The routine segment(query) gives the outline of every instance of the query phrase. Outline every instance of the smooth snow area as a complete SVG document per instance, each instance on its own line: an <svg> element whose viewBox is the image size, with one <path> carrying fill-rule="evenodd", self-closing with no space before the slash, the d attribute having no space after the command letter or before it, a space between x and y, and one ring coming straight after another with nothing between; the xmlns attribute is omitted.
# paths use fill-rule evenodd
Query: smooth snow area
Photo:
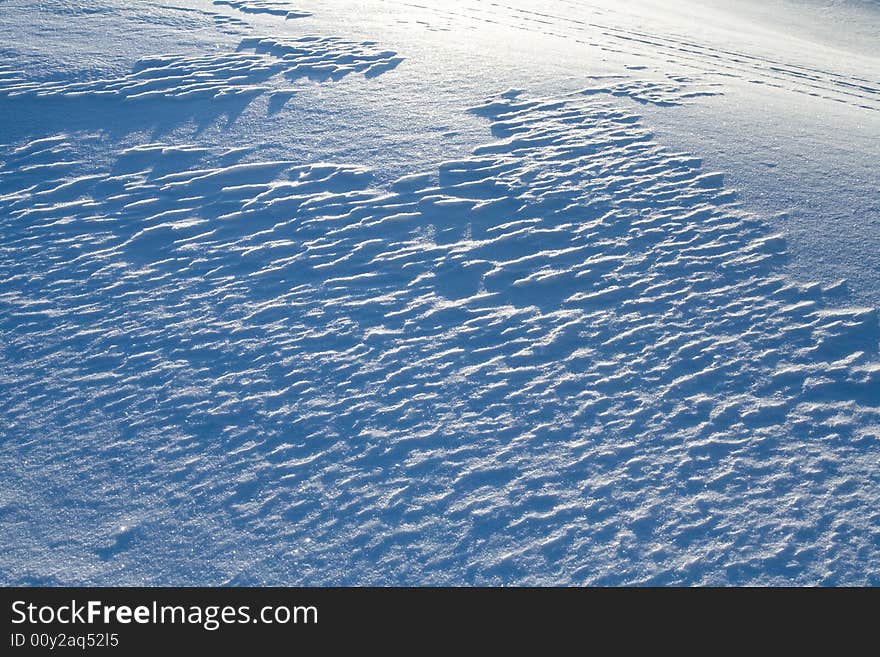
<svg viewBox="0 0 880 657"><path fill-rule="evenodd" d="M0 458L0 581L10 584L880 584L880 368L877 305L880 300L880 8L876 2L443 1L249 0L73 1L0 1Z"/></svg>

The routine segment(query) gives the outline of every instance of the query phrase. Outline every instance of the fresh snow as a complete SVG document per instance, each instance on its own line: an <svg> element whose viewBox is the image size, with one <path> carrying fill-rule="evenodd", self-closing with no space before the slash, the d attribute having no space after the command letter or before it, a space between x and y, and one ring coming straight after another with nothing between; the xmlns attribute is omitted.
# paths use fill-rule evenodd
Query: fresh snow
<svg viewBox="0 0 880 657"><path fill-rule="evenodd" d="M880 9L875 2L664 2L300 0L4 1L0 7L0 363L0 582L19 584L880 584L880 361L878 357L880 280Z"/></svg>

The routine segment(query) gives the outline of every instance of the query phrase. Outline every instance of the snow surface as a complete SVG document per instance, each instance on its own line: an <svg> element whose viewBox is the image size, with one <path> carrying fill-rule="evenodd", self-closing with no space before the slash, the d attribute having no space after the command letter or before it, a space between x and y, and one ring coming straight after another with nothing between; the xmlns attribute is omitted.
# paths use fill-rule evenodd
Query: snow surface
<svg viewBox="0 0 880 657"><path fill-rule="evenodd" d="M659 2L294 0L4 1L0 3L0 359L0 582L23 584L880 584L880 362L878 358L880 70L880 9L875 2Z"/></svg>

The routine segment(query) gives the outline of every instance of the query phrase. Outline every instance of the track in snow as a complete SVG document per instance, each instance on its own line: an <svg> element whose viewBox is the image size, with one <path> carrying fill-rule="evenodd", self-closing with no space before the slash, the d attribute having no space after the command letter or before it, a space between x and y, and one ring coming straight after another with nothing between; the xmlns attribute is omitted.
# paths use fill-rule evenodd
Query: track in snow
<svg viewBox="0 0 880 657"><path fill-rule="evenodd" d="M841 103L872 111L880 111L880 80L843 74L815 67L798 65L772 58L710 45L696 39L658 33L647 33L637 28L622 28L611 23L618 13L605 7L594 7L593 15L585 9L591 5L578 2L561 2L556 4L571 5L571 11L566 15L526 9L531 5L508 5L466 0L452 5L456 9L449 9L447 4L429 6L413 3L407 6L425 16L428 20L408 19L430 25L439 20L447 29L460 28L470 22L474 24L486 23L549 36L594 47L611 55L639 56L659 71L670 65L721 79L732 78L755 84L762 84ZM591 15L599 18L584 18Z"/></svg>

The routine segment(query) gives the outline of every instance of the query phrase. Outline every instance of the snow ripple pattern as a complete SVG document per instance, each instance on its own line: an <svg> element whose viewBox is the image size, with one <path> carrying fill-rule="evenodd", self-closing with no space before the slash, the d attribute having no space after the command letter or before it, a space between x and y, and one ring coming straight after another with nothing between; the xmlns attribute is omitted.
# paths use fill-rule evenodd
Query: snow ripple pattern
<svg viewBox="0 0 880 657"><path fill-rule="evenodd" d="M112 171L85 172L63 135L3 151L0 172L0 424L3 428L3 579L10 583L139 583L473 584L880 583L880 371L876 311L840 306L841 287L800 284L780 273L786 244L759 219L740 210L720 174L655 142L631 112L592 92L541 101L511 91L473 110L490 120L496 140L432 173L414 173L380 189L361 166L283 161L239 163L236 155L149 144L125 152Z"/></svg>
<svg viewBox="0 0 880 657"><path fill-rule="evenodd" d="M255 96L271 90L265 83L277 75L292 80L305 78L320 82L338 80L352 73L361 73L367 77L375 77L396 67L403 60L390 51L379 50L374 42L350 42L333 37L306 36L297 38L273 38L249 37L242 39L237 52L196 56L164 55L142 59L135 64L131 73L118 78L80 82L58 81L29 81L8 65L0 65L0 94L10 98L21 96L47 98L93 98L106 97L134 101L153 99L214 99Z"/></svg>

